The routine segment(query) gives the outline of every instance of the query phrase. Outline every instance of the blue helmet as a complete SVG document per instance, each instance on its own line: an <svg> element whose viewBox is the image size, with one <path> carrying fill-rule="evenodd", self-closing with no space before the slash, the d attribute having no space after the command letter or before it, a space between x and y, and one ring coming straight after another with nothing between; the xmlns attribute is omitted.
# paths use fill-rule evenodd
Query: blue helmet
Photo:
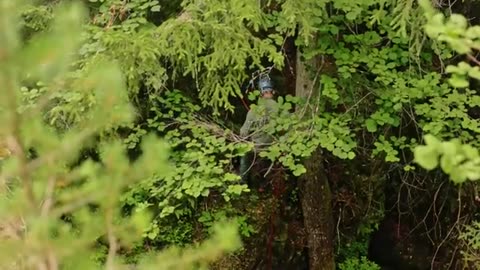
<svg viewBox="0 0 480 270"><path fill-rule="evenodd" d="M259 80L258 87L259 87L261 92L263 93L269 91L273 91L273 85L269 77L267 76L262 76Z"/></svg>

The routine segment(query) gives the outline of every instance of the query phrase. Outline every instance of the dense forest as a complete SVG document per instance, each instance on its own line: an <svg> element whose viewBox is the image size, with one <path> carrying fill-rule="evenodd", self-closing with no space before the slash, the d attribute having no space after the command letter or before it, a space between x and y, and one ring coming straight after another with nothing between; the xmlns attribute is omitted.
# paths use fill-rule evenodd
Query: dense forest
<svg viewBox="0 0 480 270"><path fill-rule="evenodd" d="M36 269L40 270L79 269L310 269L315 270L436 269L480 269L480 93L480 1L412 0L51 0L0 0L0 269Z"/></svg>

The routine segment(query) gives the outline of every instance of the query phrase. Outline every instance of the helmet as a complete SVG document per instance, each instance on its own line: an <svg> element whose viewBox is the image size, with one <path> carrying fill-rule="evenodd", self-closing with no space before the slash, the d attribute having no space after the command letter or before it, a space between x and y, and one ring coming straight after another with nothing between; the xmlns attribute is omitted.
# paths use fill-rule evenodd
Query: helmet
<svg viewBox="0 0 480 270"><path fill-rule="evenodd" d="M258 86L260 89L261 93L263 93L269 91L273 91L273 85L269 77L267 76L262 76L259 80Z"/></svg>

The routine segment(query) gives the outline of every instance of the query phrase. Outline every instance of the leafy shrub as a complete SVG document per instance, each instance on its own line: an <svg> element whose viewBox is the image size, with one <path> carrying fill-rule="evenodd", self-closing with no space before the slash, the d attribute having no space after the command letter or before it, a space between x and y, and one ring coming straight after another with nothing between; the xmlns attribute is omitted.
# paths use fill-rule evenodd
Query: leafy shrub
<svg viewBox="0 0 480 270"><path fill-rule="evenodd" d="M379 270L382 268L373 262L369 261L367 258L362 256L360 259L356 258L350 258L346 260L346 261L339 264L339 269L342 270Z"/></svg>
<svg viewBox="0 0 480 270"><path fill-rule="evenodd" d="M119 249L134 246L142 240L141 236L150 221L150 213L135 209L128 217L122 214L120 196L126 187L152 175L165 175L170 169L168 162L169 145L152 134L145 137L141 143L142 155L134 161L130 161L126 154L126 149L121 140L114 138L103 139L98 148L99 160L78 159L82 148L95 140L96 135L110 128L129 124L133 121L135 114L126 92L123 75L117 66L107 61L97 62L98 66L83 73L72 82L72 74L79 75L70 69L80 46L81 23L85 18L85 8L78 3L59 5L55 11L53 23L48 27L49 31L37 33L28 44L23 44L18 32L19 8L25 1L1 1L0 6L0 86L0 139L3 150L0 177L1 190L0 205L1 234L0 249L0 266L9 269L98 269L98 261L103 251L95 248L99 240L107 244L108 248L104 264L107 269L117 269L123 267L118 255ZM140 264L140 269L160 269L174 268L189 269L192 265L201 266L229 251L236 249L241 244L234 226L216 226L216 233L199 247L180 249L172 248L160 253L147 254ZM77 121L75 126L58 130L45 123L42 113L52 97L86 94L92 104ZM22 88L25 82L42 81L44 86L40 92L33 88ZM29 96L27 105L21 103L25 96Z"/></svg>
<svg viewBox="0 0 480 270"><path fill-rule="evenodd" d="M466 263L471 265L475 268L480 268L480 222L477 221L470 225L466 226L458 238L464 243L464 250L462 250L462 254Z"/></svg>

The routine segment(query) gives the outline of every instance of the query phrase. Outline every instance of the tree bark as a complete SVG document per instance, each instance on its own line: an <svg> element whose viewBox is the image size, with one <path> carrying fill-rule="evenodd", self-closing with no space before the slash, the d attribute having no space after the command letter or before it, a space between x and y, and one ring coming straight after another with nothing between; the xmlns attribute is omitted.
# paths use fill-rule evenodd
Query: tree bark
<svg viewBox="0 0 480 270"><path fill-rule="evenodd" d="M327 270L335 269L333 239L334 227L331 203L331 192L328 181L323 171L324 169L321 161L322 157L317 150L304 164L308 172L299 178L299 184L304 224L307 232L308 238L309 261L310 269Z"/></svg>
<svg viewBox="0 0 480 270"><path fill-rule="evenodd" d="M322 162L323 158L319 149L303 163L307 172L299 177L299 181L300 197L302 208L305 229L307 233L308 241L309 269L314 270L330 270L335 269L334 250L334 243L333 239L334 233L334 227L332 207L332 196L328 180ZM307 63L301 60L301 53L297 50L296 77L296 95L300 97L310 97L312 101L316 93L314 92L315 79L312 79L305 67ZM315 59L308 61L308 65L319 68ZM307 112L305 116L311 115Z"/></svg>

